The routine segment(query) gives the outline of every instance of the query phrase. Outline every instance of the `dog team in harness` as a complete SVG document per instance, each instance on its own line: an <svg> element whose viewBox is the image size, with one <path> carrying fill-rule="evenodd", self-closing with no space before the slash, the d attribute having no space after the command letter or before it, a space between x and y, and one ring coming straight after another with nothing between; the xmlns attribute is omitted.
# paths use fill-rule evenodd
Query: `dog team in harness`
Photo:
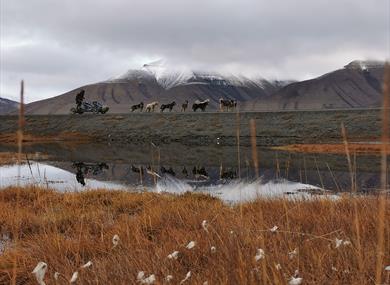
<svg viewBox="0 0 390 285"><path fill-rule="evenodd" d="M81 89L76 95L75 100L76 106L71 108L71 113L76 114L90 113L97 114L105 114L110 108L97 101L93 101L91 102L85 101L85 90ZM167 109L170 113L176 105L177 105L175 101L167 104L161 104L161 106L158 101L154 101L145 105L143 101L138 104L135 104L130 107L130 111L133 112L138 111L143 112L145 108L145 112L155 112L156 107L160 106L160 112L164 112ZM228 111L234 111L237 107L237 100L219 98L219 112ZM211 100L207 99L202 101L197 100L192 104L192 108L193 112L200 110L204 113ZM186 112L189 104L188 100L185 100L181 105L181 112Z"/></svg>

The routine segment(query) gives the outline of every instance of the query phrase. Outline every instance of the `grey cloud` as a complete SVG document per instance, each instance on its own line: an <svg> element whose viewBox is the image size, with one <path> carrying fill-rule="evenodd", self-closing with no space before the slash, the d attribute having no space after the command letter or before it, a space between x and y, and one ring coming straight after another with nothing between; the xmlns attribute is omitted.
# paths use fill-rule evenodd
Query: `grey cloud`
<svg viewBox="0 0 390 285"><path fill-rule="evenodd" d="M223 0L176 0L154 1L148 0L126 1L114 0L110 1L94 0L70 1L26 0L1 1L1 60L1 94L9 93L10 77L27 76L50 80L51 87L35 98L55 95L81 84L105 79L141 65L143 60L167 59L172 63L200 69L225 69L229 71L275 77L300 79L318 75L342 66L350 60L371 58L384 59L389 56L389 2L385 0L315 0L243 0L239 1ZM33 44L14 46L8 43L21 42L31 39Z"/></svg>

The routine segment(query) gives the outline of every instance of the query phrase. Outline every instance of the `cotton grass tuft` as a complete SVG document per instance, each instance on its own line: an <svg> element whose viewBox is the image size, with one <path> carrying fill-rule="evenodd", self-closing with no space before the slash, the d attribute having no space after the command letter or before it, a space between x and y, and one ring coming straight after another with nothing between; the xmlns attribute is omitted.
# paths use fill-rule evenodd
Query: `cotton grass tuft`
<svg viewBox="0 0 390 285"><path fill-rule="evenodd" d="M34 274L37 281L39 285L46 285L45 281L44 283L44 279L47 269L48 265L44 262L38 262L38 263L32 272L32 274Z"/></svg>
<svg viewBox="0 0 390 285"><path fill-rule="evenodd" d="M194 241L190 241L186 246L187 249L191 249L195 247L196 246L196 242Z"/></svg>

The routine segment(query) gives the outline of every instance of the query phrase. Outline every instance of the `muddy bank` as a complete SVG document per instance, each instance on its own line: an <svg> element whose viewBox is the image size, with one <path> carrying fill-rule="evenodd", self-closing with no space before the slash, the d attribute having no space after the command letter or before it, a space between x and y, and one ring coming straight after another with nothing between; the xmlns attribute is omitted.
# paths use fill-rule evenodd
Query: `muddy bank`
<svg viewBox="0 0 390 285"><path fill-rule="evenodd" d="M153 142L158 144L175 142L185 145L237 145L237 127L239 127L240 135L240 144L244 146L250 146L250 132L249 123L252 118L256 123L257 145L262 146L273 146L289 144L316 143L332 143L341 141L340 124L345 123L349 141L369 141L379 139L381 123L380 110L332 110L330 111L303 111L281 112L251 112L241 113L238 118L236 113L143 113L92 115L41 115L27 116L25 131L29 135L54 138L57 136L61 141L69 139L75 142L78 136L83 140L88 137L97 142L128 142L134 144L141 144ZM17 127L17 116L0 116L0 141L16 131Z"/></svg>

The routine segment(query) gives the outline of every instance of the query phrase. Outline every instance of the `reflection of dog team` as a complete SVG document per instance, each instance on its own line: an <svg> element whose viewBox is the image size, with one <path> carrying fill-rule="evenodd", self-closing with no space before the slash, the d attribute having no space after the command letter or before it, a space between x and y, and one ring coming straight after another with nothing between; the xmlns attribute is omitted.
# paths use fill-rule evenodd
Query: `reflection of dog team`
<svg viewBox="0 0 390 285"><path fill-rule="evenodd" d="M150 165L145 167L141 165L137 166L131 164L131 171L138 174L142 176L145 174L145 169L147 174L160 177L167 174L172 176L176 176L177 172L176 173L172 167L166 168L168 167L161 166L159 172L158 169L153 170ZM221 164L218 178L221 180L228 180L237 179L237 170L234 168L223 168L222 164ZM207 180L211 178L209 174L204 166L194 166L192 170L192 177L197 180ZM182 167L181 173L184 178L189 178L189 172L185 166Z"/></svg>

